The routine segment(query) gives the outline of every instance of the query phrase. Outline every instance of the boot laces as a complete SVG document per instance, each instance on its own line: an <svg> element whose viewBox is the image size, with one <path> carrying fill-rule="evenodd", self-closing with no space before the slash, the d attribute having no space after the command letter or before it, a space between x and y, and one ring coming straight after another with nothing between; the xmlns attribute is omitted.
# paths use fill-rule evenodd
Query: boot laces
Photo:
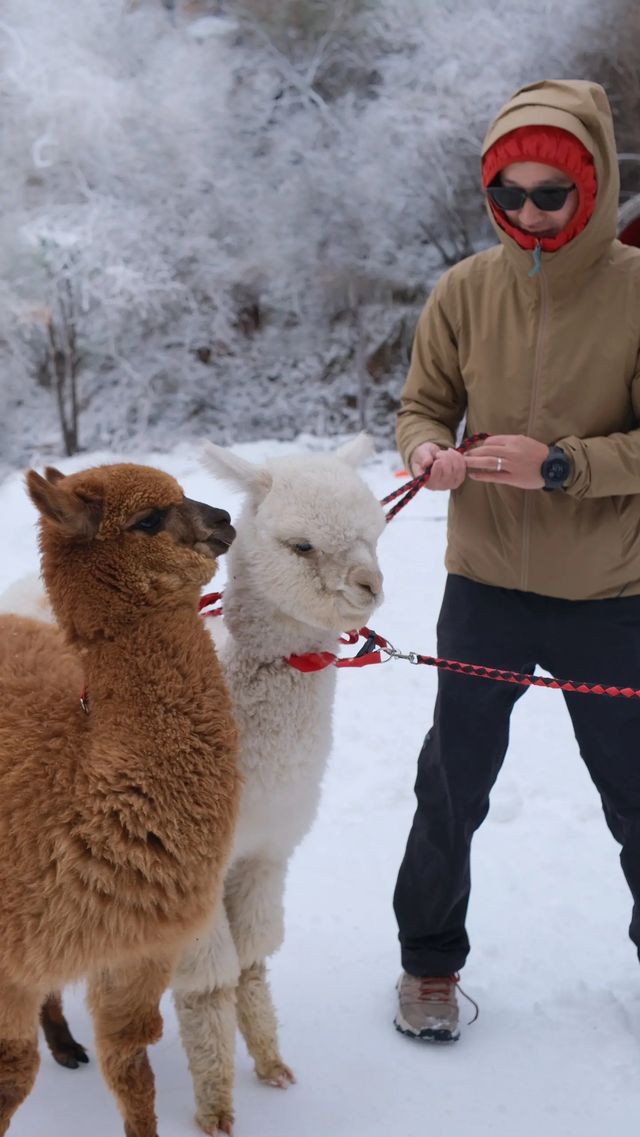
<svg viewBox="0 0 640 1137"><path fill-rule="evenodd" d="M475 1000L461 988L459 973L454 973L448 976L419 977L419 990L418 997L421 1002L454 1002L456 987L460 993L474 1008L474 1013L468 1025L476 1021L479 1015L479 1007Z"/></svg>

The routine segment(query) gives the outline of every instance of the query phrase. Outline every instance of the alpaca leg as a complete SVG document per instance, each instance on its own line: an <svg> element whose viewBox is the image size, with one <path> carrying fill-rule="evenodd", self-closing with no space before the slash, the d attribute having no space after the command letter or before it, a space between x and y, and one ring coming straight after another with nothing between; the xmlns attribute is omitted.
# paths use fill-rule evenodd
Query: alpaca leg
<svg viewBox="0 0 640 1137"><path fill-rule="evenodd" d="M39 1064L37 1037L38 1008L41 1001L41 993L19 988L8 982L0 980L0 1137L7 1133L13 1114L28 1095L34 1083Z"/></svg>
<svg viewBox="0 0 640 1137"><path fill-rule="evenodd" d="M40 1022L50 1051L56 1062L69 1069L77 1069L80 1064L89 1063L89 1057L84 1047L75 1041L71 1033L63 1011L62 998L60 992L54 992L47 997L40 1010Z"/></svg>
<svg viewBox="0 0 640 1137"><path fill-rule="evenodd" d="M266 963L261 961L244 968L241 973L237 996L237 1008L238 1024L255 1064L255 1069L259 1078L269 1084L284 1089L296 1081L293 1071L282 1061L279 1050L277 1020L266 973Z"/></svg>
<svg viewBox="0 0 640 1137"><path fill-rule="evenodd" d="M237 1002L238 1023L254 1062L258 1078L284 1089L296 1080L292 1071L282 1060L279 1049L277 1020L266 975L265 959L281 945L284 931L283 898L286 864L255 858L237 862L225 881L225 905L242 970L238 987Z"/></svg>
<svg viewBox="0 0 640 1137"><path fill-rule="evenodd" d="M155 1109L155 1091L153 1075L145 1048L159 1039L162 1033L162 1021L159 1008L160 999L170 979L173 961L147 959L118 969L103 970L91 977L89 985L89 1003L94 1021L97 1053L105 1080L115 1097L124 1119L126 1137L157 1137Z"/></svg>
<svg viewBox="0 0 640 1137"><path fill-rule="evenodd" d="M182 1041L186 1052L193 1083L197 1109L196 1120L201 1129L208 1135L230 1134L233 1126L233 1096L236 1018L235 1008L236 986L239 975L239 965L225 912L219 907L208 930L192 943L182 957L173 980L173 992Z"/></svg>
<svg viewBox="0 0 640 1137"><path fill-rule="evenodd" d="M173 992L182 1040L193 1082L197 1110L196 1121L204 1133L216 1137L221 1134L232 1134L234 1118L233 1103L236 1015L235 1010L236 990L231 986L217 988L213 990Z"/></svg>

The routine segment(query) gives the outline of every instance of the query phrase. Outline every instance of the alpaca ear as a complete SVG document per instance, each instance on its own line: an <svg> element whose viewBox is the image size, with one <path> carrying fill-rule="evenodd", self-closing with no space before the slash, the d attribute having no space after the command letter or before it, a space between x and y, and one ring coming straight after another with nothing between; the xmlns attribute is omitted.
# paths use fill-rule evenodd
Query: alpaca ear
<svg viewBox="0 0 640 1137"><path fill-rule="evenodd" d="M252 463L242 458L226 448L210 442L205 442L200 457L201 462L207 470L217 477L236 486L249 491L256 497L261 499L266 495L272 486L273 478L271 472L266 468Z"/></svg>
<svg viewBox="0 0 640 1137"><path fill-rule="evenodd" d="M374 450L373 439L363 431L352 440L339 447L335 452L336 457L355 468L360 465L373 454Z"/></svg>
<svg viewBox="0 0 640 1137"><path fill-rule="evenodd" d="M56 484L66 476L56 468L52 467L45 467L45 477L48 482L52 484Z"/></svg>
<svg viewBox="0 0 640 1137"><path fill-rule="evenodd" d="M54 524L67 536L89 539L95 536L99 526L101 514L101 502L94 498L83 496L42 477L35 470L29 470L26 475L27 490L32 501L42 516Z"/></svg>

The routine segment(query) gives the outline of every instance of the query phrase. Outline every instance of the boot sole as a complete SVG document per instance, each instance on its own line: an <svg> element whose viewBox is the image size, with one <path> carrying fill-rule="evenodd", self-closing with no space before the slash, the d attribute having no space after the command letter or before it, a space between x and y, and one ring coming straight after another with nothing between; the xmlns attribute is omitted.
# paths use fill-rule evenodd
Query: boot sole
<svg viewBox="0 0 640 1137"><path fill-rule="evenodd" d="M414 1041L430 1043L438 1045L445 1045L454 1043L458 1041L460 1037L460 1031L454 1034L450 1031L443 1029L438 1030L428 1029L418 1033L402 1026L398 1022L394 1020L395 1029L404 1036L413 1039Z"/></svg>

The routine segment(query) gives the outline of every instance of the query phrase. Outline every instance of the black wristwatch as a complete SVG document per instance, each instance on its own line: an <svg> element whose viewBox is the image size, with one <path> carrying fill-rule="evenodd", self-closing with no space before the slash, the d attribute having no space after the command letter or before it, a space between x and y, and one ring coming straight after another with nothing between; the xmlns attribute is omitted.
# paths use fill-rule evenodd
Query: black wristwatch
<svg viewBox="0 0 640 1137"><path fill-rule="evenodd" d="M570 459L560 446L550 445L547 456L542 462L540 471L544 481L543 490L548 491L561 490L572 473L572 464Z"/></svg>

